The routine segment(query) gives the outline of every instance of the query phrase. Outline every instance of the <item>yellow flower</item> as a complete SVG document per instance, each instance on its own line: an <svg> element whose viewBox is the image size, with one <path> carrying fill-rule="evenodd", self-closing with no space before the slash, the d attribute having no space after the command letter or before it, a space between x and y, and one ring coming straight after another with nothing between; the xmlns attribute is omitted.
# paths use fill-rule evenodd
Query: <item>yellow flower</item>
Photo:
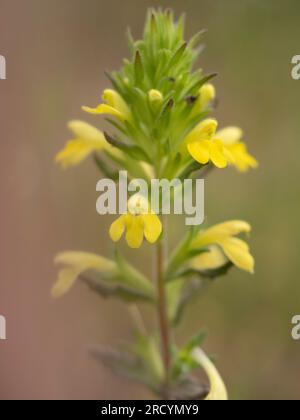
<svg viewBox="0 0 300 420"><path fill-rule="evenodd" d="M192 244L192 248L208 248L208 252L203 253L193 259L191 263L192 267L198 270L207 270L219 268L226 264L226 262L230 261L239 268L248 272L253 273L254 271L254 259L250 253L248 244L235 236L241 233L249 233L251 230L251 226L247 223L243 221L235 220L216 225L206 231L200 232Z"/></svg>
<svg viewBox="0 0 300 420"><path fill-rule="evenodd" d="M77 165L87 157L94 151L103 151L101 150L109 151L113 154L119 152L107 142L102 132L91 125L82 121L74 120L68 124L70 130L74 133L75 139L68 141L64 149L57 154L55 160L64 168Z"/></svg>
<svg viewBox="0 0 300 420"><path fill-rule="evenodd" d="M210 391L206 399L208 401L228 401L228 395L226 387L222 378L214 365L205 353L199 347L193 351L192 355L196 363L197 363L204 369L209 379L210 383Z"/></svg>
<svg viewBox="0 0 300 420"><path fill-rule="evenodd" d="M96 115L101 114L106 114L111 115L123 122L126 121L131 121L132 115L130 110L128 106L124 100L120 95L120 94L113 90L109 89L104 91L102 98L105 103L99 105L95 108L91 108L83 105L82 109L86 112Z"/></svg>
<svg viewBox="0 0 300 420"><path fill-rule="evenodd" d="M59 254L55 259L55 263L66 265L68 267L63 269L59 272L58 279L52 289L52 297L59 298L68 292L78 277L78 276L88 270L95 270L104 273L110 274L116 272L116 263L106 258L90 253L70 251Z"/></svg>
<svg viewBox="0 0 300 420"><path fill-rule="evenodd" d="M148 201L139 194L136 194L130 198L128 202L128 213L121 216L110 226L110 237L115 242L119 241L126 230L126 240L130 248L139 248L142 244L144 237L151 244L156 242L161 234L162 230L162 225L158 216L149 209Z"/></svg>
<svg viewBox="0 0 300 420"><path fill-rule="evenodd" d="M191 156L198 162L202 164L207 164L210 160L217 168L223 168L227 167L230 158L229 153L223 144L221 140L216 137L217 121L213 119L208 119L203 121L194 128L187 136L184 141L188 151Z"/></svg>
<svg viewBox="0 0 300 420"><path fill-rule="evenodd" d="M257 160L249 154L245 143L240 140L243 136L243 132L240 128L236 127L228 127L218 131L217 136L223 143L226 148L230 153L231 157L230 164L234 165L239 171L244 172L248 171L250 167L251 168L257 168L258 164Z"/></svg>

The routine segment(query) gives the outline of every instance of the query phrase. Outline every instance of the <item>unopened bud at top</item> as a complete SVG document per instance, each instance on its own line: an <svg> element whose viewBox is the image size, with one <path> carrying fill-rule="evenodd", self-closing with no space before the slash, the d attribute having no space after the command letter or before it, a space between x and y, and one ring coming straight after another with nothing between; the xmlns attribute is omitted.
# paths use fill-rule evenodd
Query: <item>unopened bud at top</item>
<svg viewBox="0 0 300 420"><path fill-rule="evenodd" d="M216 92L215 88L212 84L208 83L204 85L203 85L199 92L200 96L200 99L201 107L204 108L212 101L214 100L216 96Z"/></svg>

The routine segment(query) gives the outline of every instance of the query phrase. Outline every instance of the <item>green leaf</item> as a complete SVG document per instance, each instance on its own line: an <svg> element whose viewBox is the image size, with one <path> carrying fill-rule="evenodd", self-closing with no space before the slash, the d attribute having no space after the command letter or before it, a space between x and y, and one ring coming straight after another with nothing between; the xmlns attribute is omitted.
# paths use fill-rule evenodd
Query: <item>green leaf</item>
<svg viewBox="0 0 300 420"><path fill-rule="evenodd" d="M178 63L179 63L182 58L182 57L185 52L187 47L187 43L185 41L178 49L172 57L168 65L168 67L167 71L171 70L174 66L175 68Z"/></svg>
<svg viewBox="0 0 300 420"><path fill-rule="evenodd" d="M171 320L174 327L178 325L182 319L187 305L197 298L199 293L202 289L203 283L199 278L193 278L193 279L186 281L186 279L181 280L183 281L182 293L178 297L176 309Z"/></svg>
<svg viewBox="0 0 300 420"><path fill-rule="evenodd" d="M135 52L134 51L135 46L135 42L131 32L130 28L127 28L126 34L129 48L131 53Z"/></svg>
<svg viewBox="0 0 300 420"><path fill-rule="evenodd" d="M194 35L191 39L188 44L189 48L193 49L194 48L198 46L203 37L207 32L207 31L205 28Z"/></svg>
<svg viewBox="0 0 300 420"><path fill-rule="evenodd" d="M146 375L152 383L159 387L162 383L164 379L164 368L158 344L154 338L150 336L144 336L138 333L136 343L130 347L133 354L141 360Z"/></svg>
<svg viewBox="0 0 300 420"><path fill-rule="evenodd" d="M179 380L174 383L176 384L171 385L170 394L170 400L181 400L193 401L197 400L197 401L205 399L209 393L209 387L205 383L200 382L198 378L195 378L190 375L186 375Z"/></svg>
<svg viewBox="0 0 300 420"><path fill-rule="evenodd" d="M121 142L115 139L111 136L108 133L104 132L105 139L113 146L121 150L132 158L136 160L141 160L150 163L151 161L149 157L145 151L140 147L136 145L129 145Z"/></svg>
<svg viewBox="0 0 300 420"><path fill-rule="evenodd" d="M89 273L80 276L80 279L94 292L98 294L103 298L109 298L113 297L118 298L126 302L152 301L152 296L142 293L137 290L131 289L125 285L121 285L112 281L108 282L103 281L99 276L94 273Z"/></svg>
<svg viewBox="0 0 300 420"><path fill-rule="evenodd" d="M207 248L202 248L200 249L192 249L188 251L186 257L187 259L191 259L198 256L203 253L206 253L210 250Z"/></svg>
<svg viewBox="0 0 300 420"><path fill-rule="evenodd" d="M207 331L202 330L191 339L189 341L183 350L189 353L193 351L196 347L200 347L203 343L207 336Z"/></svg>
<svg viewBox="0 0 300 420"><path fill-rule="evenodd" d="M111 370L115 373L127 379L136 381L150 388L154 392L158 394L159 390L157 383L154 383L152 379L144 369L143 361L138 357L133 354L129 354L128 352L107 348L97 347L91 349L90 353L93 358L98 361L103 365Z"/></svg>
<svg viewBox="0 0 300 420"><path fill-rule="evenodd" d="M203 271L191 269L190 271L193 275L193 273L197 274L202 278L207 278L211 280L213 280L219 277L224 276L225 276L233 265L231 262L228 262L228 263L221 267L216 269L209 270L205 270Z"/></svg>
<svg viewBox="0 0 300 420"><path fill-rule="evenodd" d="M106 177L111 179L117 181L119 177L119 172L112 169L111 168L105 161L100 158L98 154L95 153L94 156L94 160L97 166L100 170Z"/></svg>
<svg viewBox="0 0 300 420"><path fill-rule="evenodd" d="M143 82L144 76L144 68L140 51L139 50L136 52L134 64L135 78L135 82L138 86Z"/></svg>
<svg viewBox="0 0 300 420"><path fill-rule="evenodd" d="M194 83L187 87L186 91L183 91L181 95L181 99L183 99L187 96L197 94L201 87L213 78L217 76L218 74L216 73L214 73L207 76L197 78Z"/></svg>
<svg viewBox="0 0 300 420"><path fill-rule="evenodd" d="M199 230L199 226L195 227L191 227L186 235L174 251L169 260L167 266L165 276L167 281L173 280L179 277L175 275L181 267L186 263L190 250L190 246L191 242Z"/></svg>
<svg viewBox="0 0 300 420"><path fill-rule="evenodd" d="M189 164L180 175L179 178L182 180L184 180L190 177L192 173L193 173L202 169L205 165L203 165L199 163L194 161Z"/></svg>
<svg viewBox="0 0 300 420"><path fill-rule="evenodd" d="M116 260L119 270L120 281L127 286L137 291L142 294L149 296L149 298L154 299L155 297L155 293L154 288L151 282L141 273L132 266L122 257L120 253L116 251Z"/></svg>

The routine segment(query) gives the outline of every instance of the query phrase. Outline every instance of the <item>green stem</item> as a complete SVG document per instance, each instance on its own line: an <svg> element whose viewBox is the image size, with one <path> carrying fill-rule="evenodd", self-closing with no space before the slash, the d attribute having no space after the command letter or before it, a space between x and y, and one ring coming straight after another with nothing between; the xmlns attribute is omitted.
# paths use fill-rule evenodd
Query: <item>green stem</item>
<svg viewBox="0 0 300 420"><path fill-rule="evenodd" d="M168 391L170 380L171 357L170 352L170 329L167 311L167 301L166 288L164 278L164 261L165 255L164 248L164 244L161 240L157 244L157 283L158 305L158 311L160 331L162 355L165 371L164 397L167 399L168 397Z"/></svg>

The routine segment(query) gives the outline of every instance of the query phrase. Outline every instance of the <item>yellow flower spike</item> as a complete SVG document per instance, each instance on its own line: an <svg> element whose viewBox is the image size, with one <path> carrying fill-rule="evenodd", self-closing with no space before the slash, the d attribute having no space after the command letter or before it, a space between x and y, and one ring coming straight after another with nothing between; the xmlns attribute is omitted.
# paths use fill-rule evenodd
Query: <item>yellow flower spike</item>
<svg viewBox="0 0 300 420"><path fill-rule="evenodd" d="M99 104L96 108L92 108L85 106L82 107L82 110L86 112L94 115L105 114L111 115L123 122L126 121L131 121L132 115L130 110L128 106L124 100L120 95L120 94L115 91L111 89L108 89L103 92L102 98L105 104Z"/></svg>
<svg viewBox="0 0 300 420"><path fill-rule="evenodd" d="M108 259L95 254L82 252L70 251L59 254L56 258L54 263L58 264L62 264L68 267L61 270L58 275L58 279L54 285L51 292L53 297L57 298L61 297L69 291L80 274L81 274L88 270L95 270L104 273L113 273L116 269L116 263Z"/></svg>
<svg viewBox="0 0 300 420"><path fill-rule="evenodd" d="M115 242L118 242L126 230L126 241L130 248L137 249L142 245L144 236L148 242L152 244L158 240L162 232L162 225L158 216L152 212L146 199L142 195L136 194L130 198L128 202L128 213L119 217L111 226L109 231L111 239Z"/></svg>
<svg viewBox="0 0 300 420"><path fill-rule="evenodd" d="M112 151L113 147L107 142L102 132L91 125L82 121L74 120L68 123L69 129L73 132L75 139L68 141L64 149L56 155L55 160L58 163L64 168L66 168L77 165L90 155L92 152L105 150L108 151Z"/></svg>
<svg viewBox="0 0 300 420"><path fill-rule="evenodd" d="M201 88L199 91L199 98L201 109L202 109L206 108L208 104L214 100L216 96L216 92L215 88L212 84L208 83L201 87Z"/></svg>
<svg viewBox="0 0 300 420"><path fill-rule="evenodd" d="M196 126L188 135L185 139L184 142L190 155L198 162L202 164L207 164L210 160L217 168L223 168L227 167L229 159L229 153L225 148L221 140L216 137L217 121L213 119L206 119Z"/></svg>
<svg viewBox="0 0 300 420"><path fill-rule="evenodd" d="M254 169L258 167L258 163L256 159L248 153L245 143L241 141L243 136L243 132L240 128L236 127L228 127L218 131L217 136L222 142L227 150L230 154L231 158L229 156L230 163L236 167L240 172L245 172L252 168Z"/></svg>
<svg viewBox="0 0 300 420"><path fill-rule="evenodd" d="M208 401L228 401L228 393L224 382L215 366L204 352L204 351L198 348L193 351L192 355L196 363L203 368L207 375L210 382L210 391L206 399Z"/></svg>
<svg viewBox="0 0 300 420"><path fill-rule="evenodd" d="M195 248L208 248L208 251L192 259L191 264L192 268L199 270L206 270L215 269L223 266L227 261L231 261L234 265L243 270L252 273L254 272L254 259L250 253L248 244L235 236L241 233L249 233L251 230L251 226L243 221L235 220L216 225L206 231L200 232L191 245Z"/></svg>

